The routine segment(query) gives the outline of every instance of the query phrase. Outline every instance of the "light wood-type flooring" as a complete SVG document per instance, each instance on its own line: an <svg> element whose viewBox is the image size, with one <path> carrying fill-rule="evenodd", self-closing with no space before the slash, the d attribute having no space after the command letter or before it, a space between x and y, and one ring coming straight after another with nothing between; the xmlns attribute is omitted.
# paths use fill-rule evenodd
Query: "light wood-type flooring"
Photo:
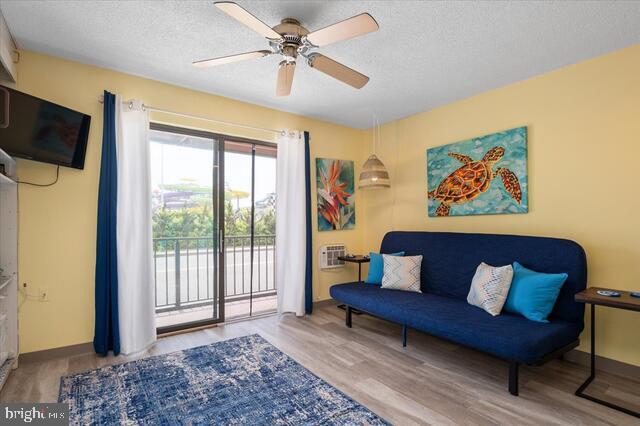
<svg viewBox="0 0 640 426"><path fill-rule="evenodd" d="M640 424L640 420L574 396L575 389L588 375L587 368L567 361L555 360L541 367L521 367L519 397L511 396L507 389L507 363L488 355L413 330L409 331L407 348L401 346L401 326L365 315L353 315L353 329L344 326L344 312L329 303L316 308L314 314L305 318L275 315L162 338L146 353L133 357L99 357L94 354L75 355L34 362L21 362L20 367L13 372L0 396L2 402L52 402L57 400L60 377L66 375L136 358L157 355L255 333L259 334L314 373L392 423L400 425L421 424L511 425L594 424L626 425ZM640 411L640 380L621 377L601 372L589 392Z"/></svg>

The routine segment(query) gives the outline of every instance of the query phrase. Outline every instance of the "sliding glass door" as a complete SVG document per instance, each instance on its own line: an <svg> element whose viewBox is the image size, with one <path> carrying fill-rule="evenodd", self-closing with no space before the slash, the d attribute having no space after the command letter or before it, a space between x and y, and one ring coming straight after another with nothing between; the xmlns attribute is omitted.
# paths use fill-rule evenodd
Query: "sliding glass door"
<svg viewBox="0 0 640 426"><path fill-rule="evenodd" d="M268 143L153 123L150 132L152 183L151 194L153 210L153 249L154 253L156 324L159 332L166 332L276 311L275 249L276 145Z"/></svg>
<svg viewBox="0 0 640 426"><path fill-rule="evenodd" d="M152 124L150 134L152 175L153 243L156 290L155 298L156 314L156 325L160 333L179 329L215 323L224 320L224 269L222 243L223 197L220 189L223 172L222 155L223 144L220 138L212 134L188 129Z"/></svg>
<svg viewBox="0 0 640 426"><path fill-rule="evenodd" d="M226 138L224 144L225 177L224 181L225 201L225 211L226 274L225 311L227 319L234 318L247 317L276 311L277 305L275 271L275 242L276 158L277 152L275 144L235 138Z"/></svg>

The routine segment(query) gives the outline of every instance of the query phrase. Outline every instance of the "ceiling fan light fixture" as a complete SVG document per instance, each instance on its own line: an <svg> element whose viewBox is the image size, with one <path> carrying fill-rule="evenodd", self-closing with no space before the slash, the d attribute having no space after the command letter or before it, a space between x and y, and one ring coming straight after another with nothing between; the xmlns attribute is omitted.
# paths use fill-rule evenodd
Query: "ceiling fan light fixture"
<svg viewBox="0 0 640 426"><path fill-rule="evenodd" d="M390 188L390 178L385 166L378 158L375 154L372 154L366 161L363 166L359 178L359 189L375 189Z"/></svg>
<svg viewBox="0 0 640 426"><path fill-rule="evenodd" d="M276 93L277 96L287 96L290 94L296 65L296 61L289 61L283 60L279 65L279 69L277 78Z"/></svg>

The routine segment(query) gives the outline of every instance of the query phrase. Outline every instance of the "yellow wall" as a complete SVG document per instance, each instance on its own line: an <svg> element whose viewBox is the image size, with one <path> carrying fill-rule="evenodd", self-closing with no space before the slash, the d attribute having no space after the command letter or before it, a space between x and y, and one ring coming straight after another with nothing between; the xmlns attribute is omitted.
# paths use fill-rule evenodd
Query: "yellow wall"
<svg viewBox="0 0 640 426"><path fill-rule="evenodd" d="M182 112L270 128L290 128L310 131L311 137L311 156L355 160L357 174L362 163L364 131L349 128L199 92L129 75L30 52L23 50L18 68L18 89L91 115L92 119L85 169L81 171L61 168L59 183L49 188L20 187L20 236L19 240L20 282L27 282L30 294L36 295L39 287L48 287L50 302L25 301L20 308L20 348L22 353L88 342L93 339L96 212L102 132L102 106L97 102L104 89L121 94L126 98L140 98L150 105ZM330 284L353 279L354 270L349 268L330 273L318 271L316 252L321 244L343 242L353 251L360 251L364 229L360 223L355 230L314 234L314 300L327 299ZM219 127L203 122L181 120L171 116L154 117L160 121L264 140L273 140L270 134ZM55 174L55 166L20 160L18 170L20 179L41 182L51 181ZM315 184L315 170L311 176ZM358 211L357 221L362 219Z"/></svg>
<svg viewBox="0 0 640 426"><path fill-rule="evenodd" d="M333 283L353 279L354 268L330 272L318 272L317 255L318 245L344 241L352 251L377 250L384 233L390 230L427 230L544 235L574 239L585 247L589 261L589 284L640 290L640 200L636 193L640 153L640 45L635 46L391 123L382 127L382 144L376 149L392 176L392 189L358 193L357 228L352 231L314 233L314 300L328 299L328 287ZM297 128L311 131L313 156L355 160L356 173L371 149L371 132L360 131L128 75L29 52L22 52L18 89L93 115L92 127L85 171L62 169L60 183L48 189L20 187L20 280L28 283L32 295L40 287L49 287L51 302L25 301L20 311L21 352L27 352L91 341L93 333L93 285L97 194L102 120L102 110L96 99L106 89L159 107L273 128ZM529 214L523 215L428 218L426 212L426 148L523 125L529 126ZM601 309L598 324L598 354L640 366L640 340L637 334L640 318L634 313ZM19 168L20 178L46 182L53 177L54 167L21 160ZM270 136L160 116L161 121L269 140Z"/></svg>
<svg viewBox="0 0 640 426"><path fill-rule="evenodd" d="M387 124L382 129L382 147L378 150L380 158L389 168L393 189L362 194L365 202L365 248L377 250L384 233L390 230L421 230L526 234L568 238L579 242L587 252L589 271L589 285L640 290L640 199L638 191L640 183L640 44L635 46ZM428 218L426 211L426 148L432 147L523 125L528 127L530 213L522 215ZM598 354L640 366L640 314L601 308L596 329ZM587 350L588 332L584 332L581 349Z"/></svg>

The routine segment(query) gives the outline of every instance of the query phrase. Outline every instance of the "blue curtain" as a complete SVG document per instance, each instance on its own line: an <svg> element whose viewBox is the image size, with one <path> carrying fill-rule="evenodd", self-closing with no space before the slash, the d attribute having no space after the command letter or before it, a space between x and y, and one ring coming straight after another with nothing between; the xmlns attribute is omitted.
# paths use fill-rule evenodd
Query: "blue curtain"
<svg viewBox="0 0 640 426"><path fill-rule="evenodd" d="M312 222L311 199L311 181L310 158L310 137L309 132L304 131L305 155L305 175L306 197L306 261L305 284L305 311L307 314L311 314L313 309L313 298L312 275L312 260L313 256L312 251Z"/></svg>
<svg viewBox="0 0 640 426"><path fill-rule="evenodd" d="M95 331L93 344L97 354L105 355L111 350L117 356L120 352L119 324L118 315L118 277L116 236L117 214L117 181L116 128L115 118L116 108L116 95L104 91L104 112L102 154L100 174L98 205L98 216L95 277Z"/></svg>

